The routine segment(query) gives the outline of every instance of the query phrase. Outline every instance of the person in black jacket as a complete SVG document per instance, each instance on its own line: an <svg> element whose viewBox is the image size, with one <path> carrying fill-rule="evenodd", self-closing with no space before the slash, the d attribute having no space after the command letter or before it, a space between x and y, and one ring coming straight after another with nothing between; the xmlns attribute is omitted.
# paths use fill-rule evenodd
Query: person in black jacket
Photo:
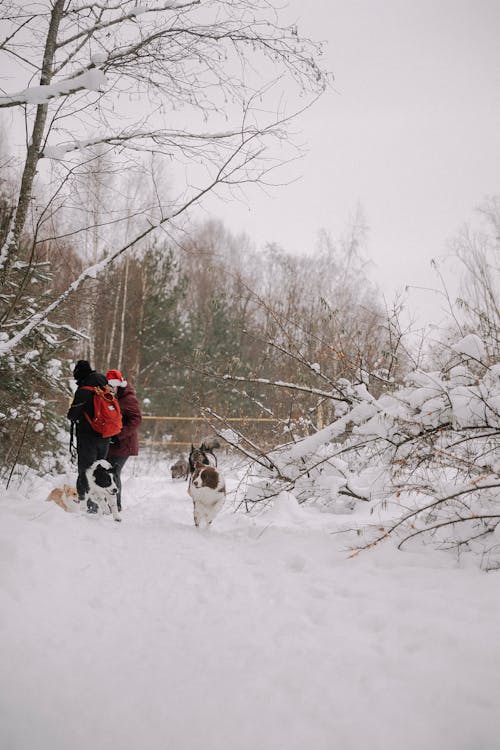
<svg viewBox="0 0 500 750"><path fill-rule="evenodd" d="M76 424L77 451L78 463L78 475L76 486L79 502L83 502L85 498L85 493L88 488L85 472L96 460L107 458L110 439L104 438L92 428L85 415L86 413L92 420L94 416L94 392L83 389L82 386L94 386L105 387L108 382L105 376L92 369L88 361L80 359L72 372L78 386L72 403L67 414L68 419ZM97 506L89 500L87 504L87 511L93 513L97 512Z"/></svg>

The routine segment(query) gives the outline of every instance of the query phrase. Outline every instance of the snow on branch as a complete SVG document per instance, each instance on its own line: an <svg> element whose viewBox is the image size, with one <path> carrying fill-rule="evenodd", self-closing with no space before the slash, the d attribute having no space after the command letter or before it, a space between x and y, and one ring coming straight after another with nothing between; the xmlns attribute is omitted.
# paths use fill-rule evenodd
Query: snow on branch
<svg viewBox="0 0 500 750"><path fill-rule="evenodd" d="M46 85L33 86L16 93L9 95L0 96L0 108L12 107L24 104L38 105L47 103L49 100L72 94L85 89L90 91L101 92L107 89L108 83L104 74L99 68L92 68L68 79L67 78L52 84Z"/></svg>
<svg viewBox="0 0 500 750"><path fill-rule="evenodd" d="M46 146L40 154L40 158L47 158L57 160L63 160L68 153L103 144L125 148L132 141L150 140L156 153L160 145L183 149L189 148L193 144L200 143L204 145L208 142L230 140L236 136L241 138L241 129L224 132L204 133L190 133L180 130L160 129L162 130L137 131L97 136L90 139L70 141L52 146Z"/></svg>
<svg viewBox="0 0 500 750"><path fill-rule="evenodd" d="M45 326L53 329L65 331L69 333L73 336L89 341L91 339L88 335L81 331L66 323L55 323L51 321L46 320L41 323Z"/></svg>
<svg viewBox="0 0 500 750"><path fill-rule="evenodd" d="M337 512L352 512L357 501L370 501L380 520L363 531L369 536L365 543L351 547L354 555L391 537L397 537L401 549L410 539L424 537L442 549L462 550L472 544L477 551L500 523L500 365L488 359L484 342L476 335L469 335L444 348L449 357L440 371L415 370L407 375L404 382L374 398L363 385L353 385L343 382L343 391L352 401L335 406L336 419L325 427L290 444L278 445L269 451L259 451L260 461L253 466L251 479L245 491L244 504L249 507L267 503L283 490L294 493L299 503L310 501L327 505ZM240 378L277 387L294 387L294 384L262 379ZM273 463L274 470L265 469L263 458Z"/></svg>
<svg viewBox="0 0 500 750"><path fill-rule="evenodd" d="M224 374L221 379L237 382L257 383L270 386L295 390L302 392L329 398L336 401L351 403L351 399L347 397L340 397L335 395L331 392L316 388L307 386L303 386L293 383L280 381L276 381L263 378L254 378L250 377L236 376L229 374Z"/></svg>

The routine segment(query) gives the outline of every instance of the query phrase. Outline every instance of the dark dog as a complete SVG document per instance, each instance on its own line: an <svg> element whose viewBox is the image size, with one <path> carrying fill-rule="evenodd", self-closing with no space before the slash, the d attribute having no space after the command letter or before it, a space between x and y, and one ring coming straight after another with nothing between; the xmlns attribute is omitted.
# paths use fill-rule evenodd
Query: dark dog
<svg viewBox="0 0 500 750"><path fill-rule="evenodd" d="M189 463L184 458L180 458L170 467L172 479L183 479L187 480L189 473Z"/></svg>
<svg viewBox="0 0 500 750"><path fill-rule="evenodd" d="M208 466L217 466L217 459L214 452L214 449L221 447L217 437L207 437L202 442L200 446L196 447L192 444L188 460L189 466L189 474L192 476L195 470L196 463L199 462Z"/></svg>
<svg viewBox="0 0 500 750"><path fill-rule="evenodd" d="M203 442L199 447L195 447L192 443L188 459L189 471L191 475L194 473L195 469L197 463L214 466L216 463L215 458L216 457L212 458L213 455L210 451L210 459L208 453L205 448Z"/></svg>

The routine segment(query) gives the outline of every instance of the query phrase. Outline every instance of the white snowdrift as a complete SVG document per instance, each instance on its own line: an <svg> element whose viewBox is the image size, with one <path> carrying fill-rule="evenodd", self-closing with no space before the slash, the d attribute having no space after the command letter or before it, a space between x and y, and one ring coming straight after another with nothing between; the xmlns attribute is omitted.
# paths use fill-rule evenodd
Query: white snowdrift
<svg viewBox="0 0 500 750"><path fill-rule="evenodd" d="M278 750L333 750L397 750L494 748L498 745L497 710L500 607L497 576L458 568L452 557L419 547L420 552L398 553L389 545L350 559L345 550L358 537L336 532L359 525L359 518L338 516L297 505L292 495L283 494L276 505L254 519L234 513L229 505L207 534L194 530L185 482L170 483L166 466L125 480L123 523L64 511L43 501L54 482L49 478L0 495L0 746L14 750L89 750L160 750Z"/></svg>

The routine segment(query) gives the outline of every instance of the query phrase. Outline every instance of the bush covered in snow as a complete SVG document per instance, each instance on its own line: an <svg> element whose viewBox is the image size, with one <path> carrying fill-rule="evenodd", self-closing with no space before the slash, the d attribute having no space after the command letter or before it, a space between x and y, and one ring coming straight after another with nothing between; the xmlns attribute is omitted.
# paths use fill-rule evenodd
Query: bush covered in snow
<svg viewBox="0 0 500 750"><path fill-rule="evenodd" d="M426 534L443 546L464 547L496 537L494 533L500 518L500 364L488 361L481 341L477 336L469 335L457 341L450 351L446 366L438 371L415 370L409 373L404 382L375 399L364 384L353 385L344 382L339 385L346 399L342 415L326 427L295 443L284 445L254 458L244 499L246 509L268 502L284 490L293 492L299 501L325 504L342 513L361 501L395 505L400 509L395 521L381 530L379 524L364 546L371 546L391 534L398 534L400 547L413 537Z"/></svg>

